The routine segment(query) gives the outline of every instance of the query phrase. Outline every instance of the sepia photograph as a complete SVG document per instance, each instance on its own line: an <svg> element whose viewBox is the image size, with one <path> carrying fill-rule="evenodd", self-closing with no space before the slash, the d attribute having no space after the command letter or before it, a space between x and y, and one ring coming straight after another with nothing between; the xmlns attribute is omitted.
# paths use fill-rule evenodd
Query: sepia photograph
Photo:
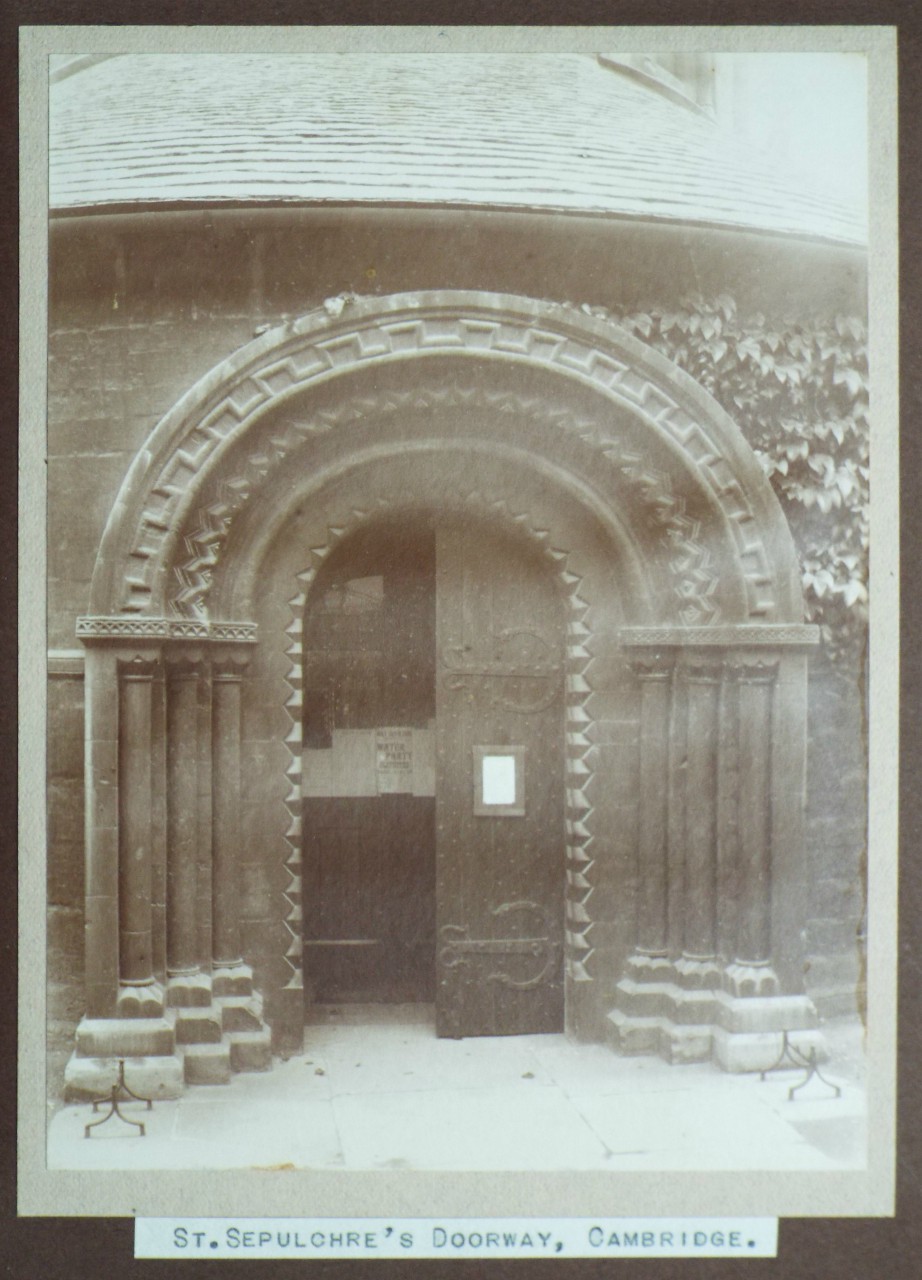
<svg viewBox="0 0 922 1280"><path fill-rule="evenodd" d="M47 663L46 714L35 739L47 853L29 900L46 980L31 998L30 1131L29 1213L205 1212L201 1205L377 1205L567 1206L565 1211L892 1213L895 913L892 776L876 791L868 743L894 753L884 711L893 657L876 591L893 572L896 499L892 368L872 357L895 331L893 285L869 209L895 189L869 169L894 42L867 29L708 42L687 32L568 28L560 40L512 29L324 29L234 34L33 28L33 88L48 116L36 235L46 241L47 303L37 361L47 558L34 660Z"/></svg>

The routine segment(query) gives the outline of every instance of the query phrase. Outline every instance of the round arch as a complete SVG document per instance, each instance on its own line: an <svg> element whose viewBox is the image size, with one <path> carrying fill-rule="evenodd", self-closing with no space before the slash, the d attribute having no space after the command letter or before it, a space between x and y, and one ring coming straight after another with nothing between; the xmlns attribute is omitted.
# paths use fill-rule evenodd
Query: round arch
<svg viewBox="0 0 922 1280"><path fill-rule="evenodd" d="M249 342L199 381L158 424L127 475L102 538L91 586L90 615L79 622L95 719L87 750L87 898L104 902L106 925L87 935L88 1017L113 1020L106 1043L122 1052L118 1021L217 998L245 1002L261 989L277 1044L297 1045L303 1010L297 979L300 889L298 732L299 614L315 567L379 499L398 512L458 492L457 502L538 544L573 603L568 621L565 795L568 1022L579 1034L682 1061L716 1054L726 1066L752 1065L749 1036L811 1025L801 958L806 648L816 637L805 625L797 556L781 507L740 429L694 381L618 327L565 306L507 295L444 292L338 300ZM176 886L191 877L182 834L193 832L215 890L202 919L178 907L172 935L152 905L153 859ZM270 1033L250 1007L228 1034L232 1054L265 1063ZM120 778L137 779L114 818L93 797L110 795L114 749ZM141 929L119 929L122 890L139 909ZM155 838L154 812L165 819L168 839ZM262 787L252 804L242 784ZM203 952L193 974L184 959Z"/></svg>
<svg viewBox="0 0 922 1280"><path fill-rule="evenodd" d="M722 540L746 582L752 621L800 623L803 609L797 559L783 513L753 452L732 420L693 380L617 326L565 306L512 296L443 291L381 298L343 299L270 331L238 350L199 381L159 423L126 477L102 538L91 587L91 615L162 617L170 612L171 587L176 567L182 563L181 532L225 458L269 416L305 392L348 380L361 371L396 369L406 388L412 388L416 371L439 359L468 369L473 361L483 367L550 376L565 395L568 387L588 392L602 411L634 422L690 479L721 525Z"/></svg>

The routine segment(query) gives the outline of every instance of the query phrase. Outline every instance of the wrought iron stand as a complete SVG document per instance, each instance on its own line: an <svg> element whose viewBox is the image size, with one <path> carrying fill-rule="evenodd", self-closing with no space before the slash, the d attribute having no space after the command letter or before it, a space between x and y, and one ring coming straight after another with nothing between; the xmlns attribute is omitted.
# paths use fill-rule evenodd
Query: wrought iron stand
<svg viewBox="0 0 922 1280"><path fill-rule="evenodd" d="M805 1070L806 1074L803 1080L789 1089L788 1100L793 1100L795 1094L801 1089L815 1076L825 1085L834 1091L834 1097L841 1097L841 1088L827 1080L821 1073L817 1064L816 1046L811 1046L808 1055L802 1052L790 1042L788 1032L784 1030L780 1055L774 1064L760 1072L760 1079L763 1083L769 1073L788 1070Z"/></svg>
<svg viewBox="0 0 922 1280"><path fill-rule="evenodd" d="M127 1086L125 1079L125 1059L121 1057L118 1061L118 1079L112 1086L110 1095L93 1100L92 1107L94 1114L100 1105L108 1102L109 1110L101 1119L88 1123L85 1127L84 1137L89 1139L91 1130L103 1124L114 1115L123 1122L139 1128L141 1136L146 1136L145 1126L142 1122L133 1120L123 1114L120 1108L121 1103L130 1100L145 1102L147 1111L152 1111L153 1100L139 1096Z"/></svg>

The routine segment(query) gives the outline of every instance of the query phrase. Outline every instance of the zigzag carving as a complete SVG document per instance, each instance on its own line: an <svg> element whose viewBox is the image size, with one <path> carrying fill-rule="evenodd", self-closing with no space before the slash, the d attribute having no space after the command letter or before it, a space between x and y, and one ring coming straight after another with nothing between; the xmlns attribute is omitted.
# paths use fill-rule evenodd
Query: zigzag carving
<svg viewBox="0 0 922 1280"><path fill-rule="evenodd" d="M474 405L500 413L514 413L550 427L572 430L585 444L601 453L613 466L620 481L646 509L666 554L679 603L678 614L683 625L706 625L716 620L718 610L714 600L719 581L711 554L700 540L700 523L687 516L683 499L673 493L670 474L655 468L638 453L625 451L617 442L603 436L595 424L576 418L564 408L547 405L538 398L454 386L445 388L383 393L380 397L360 396L317 414L312 420L292 422L246 460L240 474L217 482L215 497L199 508L183 541L187 559L173 569L179 585L172 597L171 610L183 617L206 617L206 598L233 518L273 469L309 437L375 415L398 413L408 408L429 409Z"/></svg>
<svg viewBox="0 0 922 1280"><path fill-rule="evenodd" d="M591 745L585 730L592 720L585 706L592 689L588 675L593 659L586 643L591 634L584 620L590 604L579 595L583 579L568 568L569 552L554 545L549 530L533 525L526 513L515 512L504 498L471 492L458 499L463 508L491 516L521 531L540 551L551 570L567 610L565 711L565 814L567 881L566 897L565 956L566 970L573 981L591 981L592 925L589 903L593 890L593 806L586 793L593 775ZM302 759L303 621L310 589L324 560L341 540L374 517L413 504L417 499L412 494L392 494L387 500L379 499L366 510L353 509L328 528L325 542L311 549L311 563L296 575L296 591L288 602L291 618L285 633L291 638L285 654L290 663L286 679L291 693L285 704L292 726L285 740L291 759L285 774L292 787L285 801L290 820L286 838L288 849L285 865L290 879L285 892L285 922L290 938L286 956L292 971L288 986L300 986L302 877L301 844Z"/></svg>
<svg viewBox="0 0 922 1280"><path fill-rule="evenodd" d="M294 334L287 343L261 354L256 364L245 351L226 361L228 391L184 427L182 439L148 483L141 514L124 554L121 611L142 613L151 606L153 583L165 557L177 511L189 490L211 466L217 452L237 442L277 401L328 376L409 358L463 352L502 359L552 371L588 387L664 432L702 477L724 515L746 573L750 617L764 619L774 606L768 554L751 504L706 420L693 419L669 392L625 358L616 357L596 335L574 333L571 320L566 334L554 330L552 321L541 322L498 308L495 313L459 314L448 311L356 316L322 334Z"/></svg>

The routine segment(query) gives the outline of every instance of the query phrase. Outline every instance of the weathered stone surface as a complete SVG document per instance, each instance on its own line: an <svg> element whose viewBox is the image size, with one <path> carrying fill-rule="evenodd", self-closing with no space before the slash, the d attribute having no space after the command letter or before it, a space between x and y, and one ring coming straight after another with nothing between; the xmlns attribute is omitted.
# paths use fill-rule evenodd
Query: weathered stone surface
<svg viewBox="0 0 922 1280"><path fill-rule="evenodd" d="M188 975L171 976L168 981L166 997L168 1007L210 1007L212 999L212 985L210 975L201 972Z"/></svg>
<svg viewBox="0 0 922 1280"><path fill-rule="evenodd" d="M797 1031L810 1029L816 1026L817 1018L816 1010L811 1000L806 996L777 996L744 998L735 998L720 991L717 996L717 1023L727 1031L736 1034L763 1032Z"/></svg>
<svg viewBox="0 0 922 1280"><path fill-rule="evenodd" d="M175 1027L176 1041L178 1045L186 1045L219 1043L222 1038L222 1017L219 1009L182 1008L175 1011Z"/></svg>
<svg viewBox="0 0 922 1280"><path fill-rule="evenodd" d="M215 998L228 996L240 998L252 996L253 990L253 978L252 969L247 965L241 965L233 968L219 968L214 970L212 976L212 990Z"/></svg>
<svg viewBox="0 0 922 1280"><path fill-rule="evenodd" d="M173 1024L161 1018L132 1018L125 1017L108 1019L83 1019L76 1031L77 1056L85 1058L126 1057L172 1055L175 1041Z"/></svg>
<svg viewBox="0 0 922 1280"><path fill-rule="evenodd" d="M272 1058L271 1033L267 1027L260 1030L239 1030L228 1033L232 1070L240 1072L266 1071L271 1068Z"/></svg>
<svg viewBox="0 0 922 1280"><path fill-rule="evenodd" d="M125 1076L127 1085L141 1097L162 1100L174 1099L181 1096L183 1089L183 1066L179 1057L170 1055L146 1056L135 1054L125 1059ZM79 1049L67 1064L65 1072L65 1097L67 1101L107 1098L118 1079L118 1057L80 1056Z"/></svg>
<svg viewBox="0 0 922 1280"><path fill-rule="evenodd" d="M129 1019L162 1018L165 1006L164 992L159 983L154 982L144 986L125 986L119 991L116 1003L116 1014L119 1019Z"/></svg>
<svg viewBox="0 0 922 1280"><path fill-rule="evenodd" d="M223 1029L228 1032L241 1031L258 1031L262 1026L262 1000L256 995L246 997L222 996L215 997L215 1006L219 1013Z"/></svg>
<svg viewBox="0 0 922 1280"><path fill-rule="evenodd" d="M769 1069L778 1061L783 1042L780 1034L771 1032L731 1033L718 1026L713 1033L714 1058L722 1068L730 1072L753 1072ZM811 1051L815 1051L817 1063L827 1061L828 1055L822 1033L816 1030L804 1030L791 1033L789 1041L799 1053L809 1058ZM796 1066L777 1077L789 1085L796 1085L806 1072L806 1067Z"/></svg>
<svg viewBox="0 0 922 1280"><path fill-rule="evenodd" d="M184 1071L184 1079L186 1084L212 1085L229 1083L232 1075L230 1045L225 1042L219 1043L199 1044L185 1046L182 1055Z"/></svg>

